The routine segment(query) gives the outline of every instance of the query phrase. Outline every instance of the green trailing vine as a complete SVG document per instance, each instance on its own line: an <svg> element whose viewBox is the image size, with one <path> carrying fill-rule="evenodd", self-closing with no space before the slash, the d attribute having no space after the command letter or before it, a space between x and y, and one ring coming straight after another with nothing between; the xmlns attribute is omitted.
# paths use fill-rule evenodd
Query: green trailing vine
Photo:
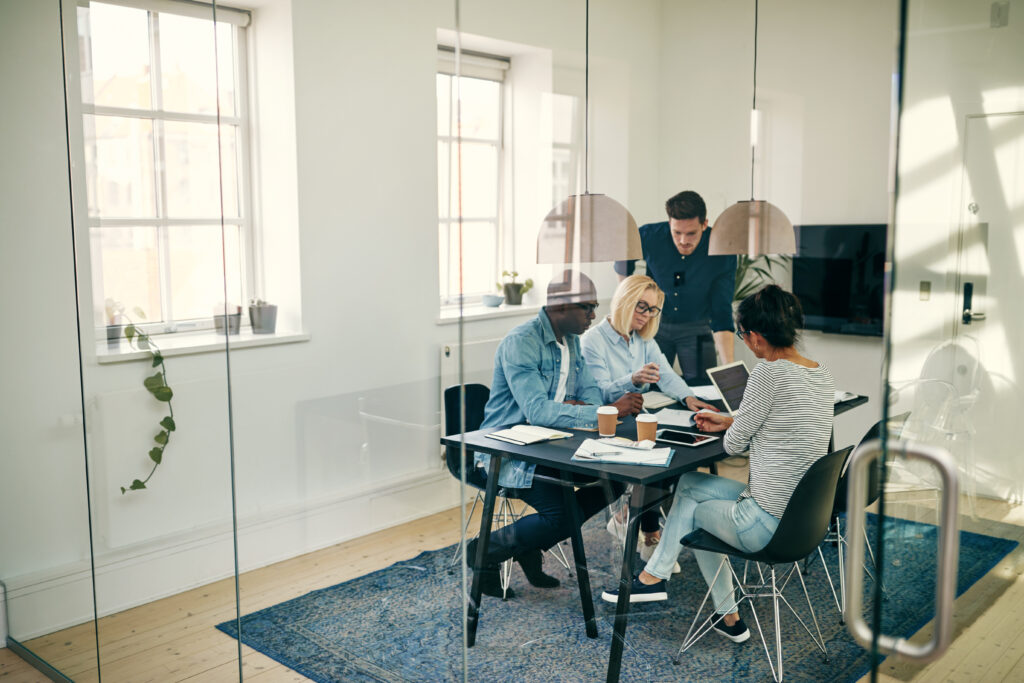
<svg viewBox="0 0 1024 683"><path fill-rule="evenodd" d="M158 368L157 372L143 380L143 385L155 400L166 404L169 414L159 421L160 431L152 438L156 445L149 450L148 455L153 464L151 470L145 479L134 479L128 487L120 487L122 495L130 491L145 489L147 484L161 463L172 434L176 429L172 404L173 391L167 383L167 376L164 357L159 348L151 339L149 335L139 329L129 318L129 323L123 327L123 333L131 348L150 353L152 368ZM141 318L146 318L141 309L135 309L135 313Z"/></svg>

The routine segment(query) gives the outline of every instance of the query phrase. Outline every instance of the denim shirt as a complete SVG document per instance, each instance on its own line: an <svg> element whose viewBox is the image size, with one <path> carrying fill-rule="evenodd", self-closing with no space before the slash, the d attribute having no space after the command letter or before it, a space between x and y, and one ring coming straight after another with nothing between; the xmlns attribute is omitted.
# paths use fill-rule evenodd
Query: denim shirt
<svg viewBox="0 0 1024 683"><path fill-rule="evenodd" d="M573 405L555 401L561 368L561 351L546 313L543 309L537 317L515 328L502 340L495 354L495 365L490 397L487 403L481 428L504 427L525 423L552 428L594 429L597 425L597 407L602 404L602 394L584 361L578 335L565 335L563 341L570 346L570 358L575 359L575 366L568 371L575 374L575 395L564 398L582 401L590 405ZM509 458L503 462L499 480L499 486L511 488L531 488L535 465ZM475 462L489 467L490 455L475 453Z"/></svg>
<svg viewBox="0 0 1024 683"><path fill-rule="evenodd" d="M649 383L638 387L632 383L632 373L651 362L658 364L660 372L659 389L673 398L680 401L694 394L683 379L677 375L654 339L644 340L635 331L631 332L629 344L613 327L606 317L595 327L587 331L583 336L581 342L583 354L589 369L603 393L604 403L614 402L628 392L644 393L652 389Z"/></svg>

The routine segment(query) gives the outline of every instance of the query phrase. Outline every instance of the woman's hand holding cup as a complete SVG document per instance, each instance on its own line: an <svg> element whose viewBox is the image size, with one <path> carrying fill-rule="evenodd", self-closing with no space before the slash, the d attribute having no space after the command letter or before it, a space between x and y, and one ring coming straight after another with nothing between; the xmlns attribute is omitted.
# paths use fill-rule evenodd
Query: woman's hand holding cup
<svg viewBox="0 0 1024 683"><path fill-rule="evenodd" d="M651 362L646 364L632 374L632 383L637 387L647 384L656 383L660 378L660 372L658 364Z"/></svg>

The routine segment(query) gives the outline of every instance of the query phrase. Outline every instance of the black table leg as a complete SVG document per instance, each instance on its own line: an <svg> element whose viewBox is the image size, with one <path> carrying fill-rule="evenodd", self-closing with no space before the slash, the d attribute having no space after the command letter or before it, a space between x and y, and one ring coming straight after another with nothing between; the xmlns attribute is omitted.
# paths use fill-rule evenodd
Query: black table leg
<svg viewBox="0 0 1024 683"><path fill-rule="evenodd" d="M488 548L494 509L497 494L499 477L503 458L499 455L492 455L490 459L486 491L475 556L471 562L474 569L467 611L467 647L473 647L475 643L482 589L481 584L482 572L478 570L483 566Z"/></svg>
<svg viewBox="0 0 1024 683"><path fill-rule="evenodd" d="M618 683L629 611L632 580L639 533L639 518L644 505L645 487L634 486L630 502L629 516L622 565L612 644L606 679L607 683Z"/></svg>
<svg viewBox="0 0 1024 683"><path fill-rule="evenodd" d="M576 499L573 482L570 475L561 472L564 505L569 514L571 529L571 542L584 618L586 635L590 638L598 638L598 632L589 576L582 537L580 512Z"/></svg>

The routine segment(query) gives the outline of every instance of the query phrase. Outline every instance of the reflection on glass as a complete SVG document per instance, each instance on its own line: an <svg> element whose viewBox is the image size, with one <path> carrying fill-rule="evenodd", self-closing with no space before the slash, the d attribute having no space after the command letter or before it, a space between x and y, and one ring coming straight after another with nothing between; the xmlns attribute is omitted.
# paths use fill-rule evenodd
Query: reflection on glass
<svg viewBox="0 0 1024 683"><path fill-rule="evenodd" d="M156 215L154 189L153 122L146 119L84 115L83 120L85 143L85 156L88 175L88 203L90 216L121 217L151 217Z"/></svg>
<svg viewBox="0 0 1024 683"><path fill-rule="evenodd" d="M219 180L222 172L223 186L224 216L238 217L235 127L221 126L220 149L218 149L217 128L214 124L168 121L164 125L164 150L166 169L166 215L171 218L213 217L220 214L221 186ZM218 166L218 152L222 162Z"/></svg>
<svg viewBox="0 0 1024 683"><path fill-rule="evenodd" d="M105 227L91 229L91 261L95 264L102 264L102 268L94 268L94 295L97 300L115 302L131 313L137 308L142 310L149 321L158 321L163 318L160 300L160 289L158 263L157 232L156 227ZM127 322L117 312L115 305L96 310L97 314L104 312L104 319L95 321L97 325L121 325Z"/></svg>
<svg viewBox="0 0 1024 683"><path fill-rule="evenodd" d="M216 101L214 94L218 78L220 87L220 112L222 116L233 116L235 112L235 75L233 29L231 25L223 23L217 24L217 65L214 64L213 37L208 20L165 14L160 14L160 46L163 108L168 111L208 114L216 114Z"/></svg>
<svg viewBox="0 0 1024 683"><path fill-rule="evenodd" d="M150 86L151 63L148 19L146 10L97 3L78 8L78 21L80 68L83 101L100 106L147 108L151 107Z"/></svg>
<svg viewBox="0 0 1024 683"><path fill-rule="evenodd" d="M175 319L187 319L206 318L216 314L222 314L224 298L224 281L228 283L227 296L229 305L236 306L244 303L240 277L243 260L238 225L224 225L224 263L222 264L221 226L205 225L201 226L173 226L168 229L168 246L171 266L170 273L170 287ZM234 313L235 309L231 308L228 313Z"/></svg>

